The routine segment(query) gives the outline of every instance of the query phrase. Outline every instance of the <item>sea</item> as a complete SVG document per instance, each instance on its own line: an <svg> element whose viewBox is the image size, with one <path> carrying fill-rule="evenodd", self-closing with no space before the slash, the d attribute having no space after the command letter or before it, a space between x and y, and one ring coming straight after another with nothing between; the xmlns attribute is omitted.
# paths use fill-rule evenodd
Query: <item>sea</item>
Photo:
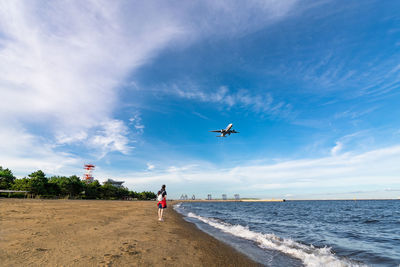
<svg viewBox="0 0 400 267"><path fill-rule="evenodd" d="M196 225L199 229L230 245L239 251L265 266L393 266L400 267L400 200L330 200L316 201L256 202L182 202L175 205L174 209L183 215L186 220Z"/></svg>

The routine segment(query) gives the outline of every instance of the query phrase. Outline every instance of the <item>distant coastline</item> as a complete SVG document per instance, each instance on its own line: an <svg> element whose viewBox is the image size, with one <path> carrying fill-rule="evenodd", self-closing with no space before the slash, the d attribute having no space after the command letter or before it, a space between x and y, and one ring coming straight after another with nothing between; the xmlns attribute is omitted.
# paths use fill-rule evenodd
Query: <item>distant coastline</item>
<svg viewBox="0 0 400 267"><path fill-rule="evenodd" d="M197 199L195 200L175 200L173 201L190 202L284 202L287 200L283 199L242 199L238 200L232 199L214 199L210 200L204 199Z"/></svg>
<svg viewBox="0 0 400 267"><path fill-rule="evenodd" d="M381 201L388 200L400 200L400 196L399 198L378 199L242 199L238 200L232 199L225 199L227 200L221 199L214 199L210 200L204 199L197 199L193 200L189 199L188 200L170 199L171 201L180 202L278 202L299 201L370 201L383 200Z"/></svg>

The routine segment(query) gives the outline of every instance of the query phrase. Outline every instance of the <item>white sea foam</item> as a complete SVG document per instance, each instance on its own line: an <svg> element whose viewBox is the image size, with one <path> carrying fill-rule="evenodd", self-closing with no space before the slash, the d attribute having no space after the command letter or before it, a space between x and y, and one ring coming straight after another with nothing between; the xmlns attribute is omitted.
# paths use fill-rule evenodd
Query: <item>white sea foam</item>
<svg viewBox="0 0 400 267"><path fill-rule="evenodd" d="M319 248L309 245L302 244L290 239L284 239L272 234L265 234L252 231L247 227L239 225L233 225L210 218L203 217L190 212L186 215L189 217L195 218L205 223L226 233L242 238L256 242L260 248L276 250L302 260L306 266L317 267L315 266L338 267L352 266L350 267L366 266L361 264L352 262L346 259L340 259L333 253L329 247Z"/></svg>

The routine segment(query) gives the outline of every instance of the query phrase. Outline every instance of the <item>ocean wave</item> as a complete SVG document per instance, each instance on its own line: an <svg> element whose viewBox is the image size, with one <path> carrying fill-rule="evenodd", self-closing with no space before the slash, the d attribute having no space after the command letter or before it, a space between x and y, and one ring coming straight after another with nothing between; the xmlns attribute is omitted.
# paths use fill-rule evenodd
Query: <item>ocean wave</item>
<svg viewBox="0 0 400 267"><path fill-rule="evenodd" d="M186 216L196 219L222 231L238 237L256 242L260 248L276 250L302 260L306 266L315 267L319 266L336 267L350 267L367 266L362 264L354 262L344 258L339 258L333 253L329 247L319 248L309 245L302 244L290 239L284 239L272 234L265 234L252 231L247 227L240 225L232 225L228 223L210 218L203 217L190 212Z"/></svg>

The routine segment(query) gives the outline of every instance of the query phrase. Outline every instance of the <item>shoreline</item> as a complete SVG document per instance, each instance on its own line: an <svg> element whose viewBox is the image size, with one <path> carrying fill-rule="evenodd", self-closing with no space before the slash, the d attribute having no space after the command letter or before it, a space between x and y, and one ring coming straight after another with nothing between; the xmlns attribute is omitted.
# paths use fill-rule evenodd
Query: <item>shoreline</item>
<svg viewBox="0 0 400 267"><path fill-rule="evenodd" d="M185 200L173 199L169 201L180 202L285 202L306 201L379 201L396 200L400 200L400 196L399 198L391 198L383 199L385 198L377 199L359 198L347 199L243 199L237 200L229 199L225 200L221 199L214 199L210 200L204 199L200 199L190 200L192 199Z"/></svg>
<svg viewBox="0 0 400 267"><path fill-rule="evenodd" d="M219 199L207 200L203 199L200 199L196 200L173 200L171 201L178 202L284 202L287 200L283 199L250 199L232 200L229 199L225 200Z"/></svg>
<svg viewBox="0 0 400 267"><path fill-rule="evenodd" d="M0 266L18 266L22 265L37 266L176 266L261 266L242 253L202 231L193 224L184 220L182 215L173 210L173 205L180 201L169 201L164 222L157 222L157 209L154 201L54 200L16 199L0 199Z"/></svg>

